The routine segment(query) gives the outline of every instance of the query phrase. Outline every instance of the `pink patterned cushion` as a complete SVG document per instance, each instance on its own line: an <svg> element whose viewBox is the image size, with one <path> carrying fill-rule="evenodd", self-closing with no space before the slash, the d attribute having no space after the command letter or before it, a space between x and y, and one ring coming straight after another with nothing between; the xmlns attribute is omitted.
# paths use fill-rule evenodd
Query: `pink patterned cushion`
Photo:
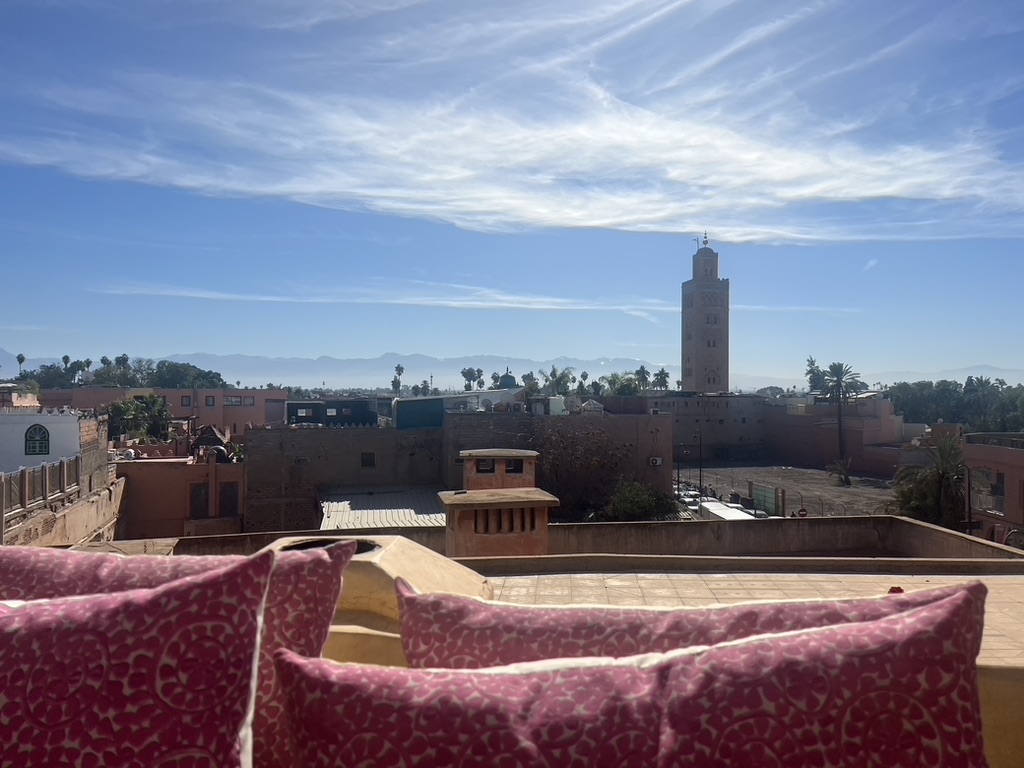
<svg viewBox="0 0 1024 768"><path fill-rule="evenodd" d="M559 659L474 670L410 669L338 664L279 651L276 660L306 767L361 766L415 768L419 766L688 766L716 768L844 766L984 768L975 661L982 633L985 586L974 583L928 604L873 621L842 624L773 635L760 635L724 644L622 658Z"/></svg>
<svg viewBox="0 0 1024 768"><path fill-rule="evenodd" d="M0 764L8 768L51 766L116 766L120 768L183 768L187 766L240 766L249 764L249 735L260 623L274 556L269 552L249 560L147 590L27 602L0 615Z"/></svg>
<svg viewBox="0 0 1024 768"><path fill-rule="evenodd" d="M287 648L304 655L319 655L325 643L342 588L342 572L356 550L356 542L342 542L329 547L277 553L267 595L260 654L259 681L255 724L254 762L257 768L287 768L292 765L289 744L288 727L277 685L272 653L279 648ZM0 600L33 599L104 593L151 587L247 560L244 556L125 556L28 547L0 548Z"/></svg>
<svg viewBox="0 0 1024 768"><path fill-rule="evenodd" d="M698 608L662 608L590 606L533 606L491 602L464 596L438 594L420 595L403 579L396 579L403 648L411 668L435 667L469 669L555 658L591 656L620 657L643 653L662 652L695 645L711 645L757 635L876 619L939 600L957 591L957 586L875 598L740 603Z"/></svg>

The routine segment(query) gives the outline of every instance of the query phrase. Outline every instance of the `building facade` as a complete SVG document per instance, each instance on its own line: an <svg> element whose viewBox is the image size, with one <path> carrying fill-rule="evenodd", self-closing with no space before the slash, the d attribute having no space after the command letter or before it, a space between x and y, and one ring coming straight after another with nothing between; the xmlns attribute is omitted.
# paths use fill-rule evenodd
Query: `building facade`
<svg viewBox="0 0 1024 768"><path fill-rule="evenodd" d="M30 468L74 457L81 453L82 437L80 422L85 415L73 410L13 409L0 412L0 472L15 472L22 468Z"/></svg>
<svg viewBox="0 0 1024 768"><path fill-rule="evenodd" d="M708 246L706 232L702 246L692 257L692 278L682 284L681 311L681 344L682 392L729 392L729 281L719 277L719 255Z"/></svg>
<svg viewBox="0 0 1024 768"><path fill-rule="evenodd" d="M975 534L987 539L1024 548L1024 433L970 433L964 436L963 453L968 475L969 511L972 520L977 526Z"/></svg>

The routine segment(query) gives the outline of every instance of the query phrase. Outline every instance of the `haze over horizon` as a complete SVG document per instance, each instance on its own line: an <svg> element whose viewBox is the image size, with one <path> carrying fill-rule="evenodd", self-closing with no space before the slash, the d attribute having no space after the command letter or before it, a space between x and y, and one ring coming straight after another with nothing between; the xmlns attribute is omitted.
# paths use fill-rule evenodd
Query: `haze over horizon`
<svg viewBox="0 0 1024 768"><path fill-rule="evenodd" d="M731 371L802 382L805 359L847 362L860 372L956 370L981 365L1024 371L1024 345L1017 341L1024 232L1024 6L959 2L856 3L720 0L477 3L467 9L427 0L265 1L191 0L183 5L115 0L12 1L0 11L0 244L5 288L0 306L0 348L34 359L128 354L158 358L195 350L222 355L372 358L389 351L445 358L491 355L534 360L632 358L679 370L679 284L690 278L690 257L705 229L731 286Z"/></svg>

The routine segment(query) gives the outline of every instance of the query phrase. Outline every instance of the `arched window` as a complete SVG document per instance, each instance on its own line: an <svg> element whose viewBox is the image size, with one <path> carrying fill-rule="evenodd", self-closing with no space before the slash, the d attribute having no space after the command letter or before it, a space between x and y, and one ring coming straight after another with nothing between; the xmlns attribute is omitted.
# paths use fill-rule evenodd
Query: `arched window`
<svg viewBox="0 0 1024 768"><path fill-rule="evenodd" d="M37 424L29 427L25 434L25 455L49 455L50 451L49 431L43 426Z"/></svg>

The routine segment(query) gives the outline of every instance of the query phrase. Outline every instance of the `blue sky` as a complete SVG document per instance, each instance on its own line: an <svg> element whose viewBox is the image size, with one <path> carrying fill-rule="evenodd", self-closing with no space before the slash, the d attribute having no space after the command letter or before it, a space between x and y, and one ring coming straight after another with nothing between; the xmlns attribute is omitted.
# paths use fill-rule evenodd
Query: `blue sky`
<svg viewBox="0 0 1024 768"><path fill-rule="evenodd" d="M6 0L0 14L0 348L34 357L158 356L195 352L290 356L372 357L383 354L633 357L679 369L679 282L688 278L695 237L706 229L732 287L732 371L800 381L806 356L851 363L859 372L941 370L981 364L1024 370L1021 312L1024 281L1024 4L970 2L538 1L453 3L398 0Z"/></svg>

